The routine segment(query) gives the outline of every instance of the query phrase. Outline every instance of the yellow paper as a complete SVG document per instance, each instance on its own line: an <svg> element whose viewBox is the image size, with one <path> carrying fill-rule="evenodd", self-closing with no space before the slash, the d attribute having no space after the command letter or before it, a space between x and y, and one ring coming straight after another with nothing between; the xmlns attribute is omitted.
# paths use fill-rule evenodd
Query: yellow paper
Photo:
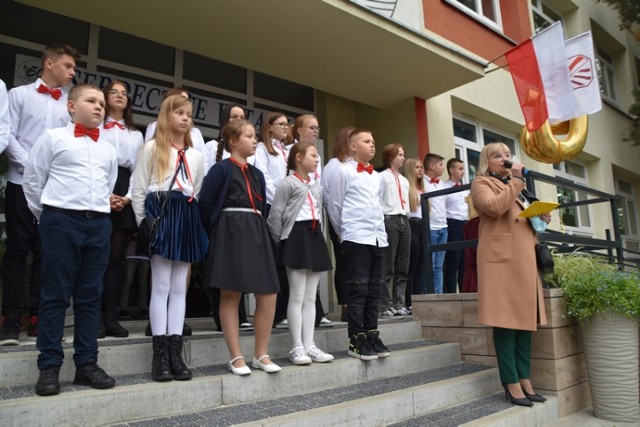
<svg viewBox="0 0 640 427"><path fill-rule="evenodd" d="M548 213L557 208L561 204L554 202L535 201L531 204L524 210L519 214L520 217L529 218L537 216L541 214Z"/></svg>

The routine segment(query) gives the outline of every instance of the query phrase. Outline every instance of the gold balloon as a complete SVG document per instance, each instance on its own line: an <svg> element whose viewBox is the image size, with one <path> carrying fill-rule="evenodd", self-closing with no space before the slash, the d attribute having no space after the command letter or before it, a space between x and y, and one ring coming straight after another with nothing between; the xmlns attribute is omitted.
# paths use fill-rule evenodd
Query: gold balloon
<svg viewBox="0 0 640 427"><path fill-rule="evenodd" d="M574 159L583 149L586 142L588 130L588 118L586 115L571 120L552 125L547 120L537 131L529 132L524 126L520 134L520 144L522 148L530 158L546 163L558 163L564 160ZM566 135L564 139L558 139L557 135Z"/></svg>

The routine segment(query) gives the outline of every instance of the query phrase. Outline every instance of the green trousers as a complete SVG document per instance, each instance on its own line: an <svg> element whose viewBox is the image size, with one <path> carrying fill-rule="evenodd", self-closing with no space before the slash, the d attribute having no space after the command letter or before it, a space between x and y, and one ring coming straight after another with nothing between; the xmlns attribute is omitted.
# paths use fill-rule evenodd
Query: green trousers
<svg viewBox="0 0 640 427"><path fill-rule="evenodd" d="M494 343L501 382L511 384L519 382L520 379L530 379L530 373L532 332L519 330L508 329L493 327L493 333Z"/></svg>

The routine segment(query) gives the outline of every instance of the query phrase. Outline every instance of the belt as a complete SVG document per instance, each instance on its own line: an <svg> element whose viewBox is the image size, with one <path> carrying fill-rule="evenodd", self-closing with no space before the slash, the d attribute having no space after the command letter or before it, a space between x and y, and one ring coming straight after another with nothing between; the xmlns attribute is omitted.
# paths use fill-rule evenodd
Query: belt
<svg viewBox="0 0 640 427"><path fill-rule="evenodd" d="M44 205L44 210L54 211L55 212L59 212L82 217L89 219L101 218L109 215L109 213L95 211L89 210L76 210L54 207L55 206Z"/></svg>
<svg viewBox="0 0 640 427"><path fill-rule="evenodd" d="M255 210L251 208L231 207L227 207L229 208L224 208L223 207L222 212L240 212L257 213L258 215L262 215L262 212L259 210Z"/></svg>
<svg viewBox="0 0 640 427"><path fill-rule="evenodd" d="M422 222L422 218L412 217L411 218L410 216L409 221Z"/></svg>

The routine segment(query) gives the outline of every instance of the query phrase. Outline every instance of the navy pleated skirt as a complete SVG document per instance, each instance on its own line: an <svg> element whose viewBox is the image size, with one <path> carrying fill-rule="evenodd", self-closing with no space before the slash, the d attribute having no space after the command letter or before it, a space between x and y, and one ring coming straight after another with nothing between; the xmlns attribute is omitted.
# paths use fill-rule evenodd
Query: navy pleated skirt
<svg viewBox="0 0 640 427"><path fill-rule="evenodd" d="M152 254L157 254L166 259L174 261L195 262L201 261L207 252L208 244L208 236L201 223L197 202L194 198L190 203L188 197L177 191L171 191L165 211L159 223L157 237L151 249ZM145 212L148 217L156 217L160 212L163 201L167 196L167 192L155 192L147 195L145 202Z"/></svg>

